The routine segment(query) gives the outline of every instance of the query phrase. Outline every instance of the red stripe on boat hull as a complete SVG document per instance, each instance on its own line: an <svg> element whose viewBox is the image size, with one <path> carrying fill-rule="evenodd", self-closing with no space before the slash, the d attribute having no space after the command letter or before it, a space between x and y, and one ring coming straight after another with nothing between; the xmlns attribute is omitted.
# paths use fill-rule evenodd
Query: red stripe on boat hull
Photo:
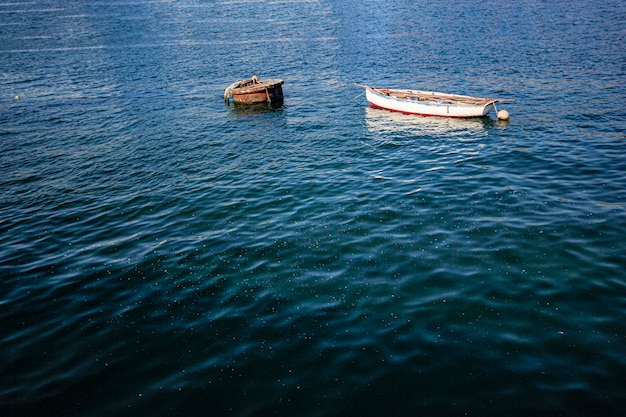
<svg viewBox="0 0 626 417"><path fill-rule="evenodd" d="M375 109L385 110L387 111L405 114L408 115L417 115L425 117L436 117L453 118L458 119L469 118L466 116L452 116L446 115L430 114L418 113L402 111L390 108L382 107L373 103L368 101L371 107ZM485 117L483 116L473 116L476 117Z"/></svg>

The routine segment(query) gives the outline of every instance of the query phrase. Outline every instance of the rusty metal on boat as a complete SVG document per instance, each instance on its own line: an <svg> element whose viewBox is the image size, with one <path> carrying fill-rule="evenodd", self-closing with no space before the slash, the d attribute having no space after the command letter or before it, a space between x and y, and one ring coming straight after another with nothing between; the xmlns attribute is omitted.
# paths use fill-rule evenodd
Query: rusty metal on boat
<svg viewBox="0 0 626 417"><path fill-rule="evenodd" d="M275 104L283 102L283 96L282 85L285 82L281 79L268 79L261 81L254 74L251 79L238 81L227 87L224 93L224 98L227 102L232 97L234 103L239 104L273 103Z"/></svg>

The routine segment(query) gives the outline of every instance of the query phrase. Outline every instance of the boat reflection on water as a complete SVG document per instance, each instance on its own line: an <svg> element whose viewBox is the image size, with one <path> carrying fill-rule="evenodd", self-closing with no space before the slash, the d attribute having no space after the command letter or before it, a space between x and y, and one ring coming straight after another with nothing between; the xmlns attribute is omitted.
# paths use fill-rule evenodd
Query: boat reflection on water
<svg viewBox="0 0 626 417"><path fill-rule="evenodd" d="M263 114L275 112L282 112L284 108L282 101L278 103L276 102L271 103L265 102L263 103L247 104L229 103L225 103L225 107L230 110L233 115L238 116L250 116Z"/></svg>
<svg viewBox="0 0 626 417"><path fill-rule="evenodd" d="M488 117L478 118L458 118L426 117L418 115L407 114L369 107L366 107L366 123L368 130L372 133L384 135L388 134L418 136L470 137L486 134L487 129L495 125L496 121Z"/></svg>

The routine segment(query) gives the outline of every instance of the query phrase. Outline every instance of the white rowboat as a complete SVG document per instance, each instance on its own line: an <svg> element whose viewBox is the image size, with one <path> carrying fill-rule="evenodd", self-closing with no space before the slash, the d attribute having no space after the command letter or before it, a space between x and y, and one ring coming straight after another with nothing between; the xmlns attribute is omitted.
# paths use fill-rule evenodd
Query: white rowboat
<svg viewBox="0 0 626 417"><path fill-rule="evenodd" d="M496 102L511 102L515 100L507 99L485 98L419 90L383 88L369 87L371 86L355 85L366 89L366 98L372 107L409 114L458 118L465 118L484 117L494 108Z"/></svg>

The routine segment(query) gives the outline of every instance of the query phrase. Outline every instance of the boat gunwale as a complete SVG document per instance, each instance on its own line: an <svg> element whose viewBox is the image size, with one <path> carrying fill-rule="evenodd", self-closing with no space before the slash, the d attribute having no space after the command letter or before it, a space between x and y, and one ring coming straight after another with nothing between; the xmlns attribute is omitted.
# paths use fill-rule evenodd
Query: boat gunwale
<svg viewBox="0 0 626 417"><path fill-rule="evenodd" d="M493 103L500 102L500 99L490 98L453 94L421 90L384 88L372 87L366 87L371 92L385 98L402 102L436 106L447 106L472 107L483 107Z"/></svg>
<svg viewBox="0 0 626 417"><path fill-rule="evenodd" d="M272 89L280 86L284 84L284 80L280 79L267 79L259 82L255 84L250 84L239 87L236 87L230 90L229 92L234 95L249 94L253 94L263 92L267 89Z"/></svg>

